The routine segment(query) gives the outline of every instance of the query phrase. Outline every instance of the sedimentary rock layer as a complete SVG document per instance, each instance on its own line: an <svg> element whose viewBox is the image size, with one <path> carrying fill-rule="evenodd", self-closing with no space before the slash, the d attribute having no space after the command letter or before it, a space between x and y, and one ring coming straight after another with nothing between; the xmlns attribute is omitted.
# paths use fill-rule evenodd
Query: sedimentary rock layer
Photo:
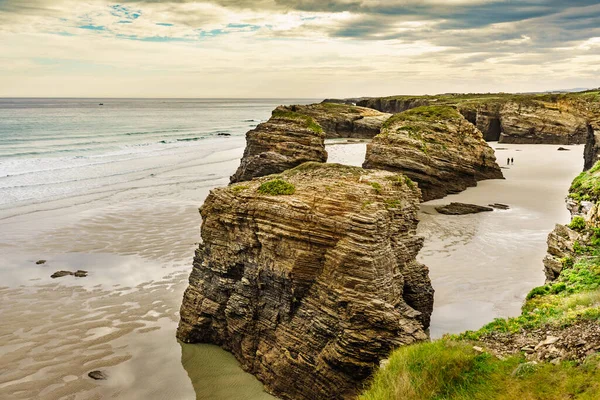
<svg viewBox="0 0 600 400"><path fill-rule="evenodd" d="M379 134L381 127L385 121L391 117L391 114L380 112L371 108L359 107L345 104L329 103L323 103L318 104L287 106L287 110L311 117L323 128L326 138L358 138L369 139Z"/></svg>
<svg viewBox="0 0 600 400"><path fill-rule="evenodd" d="M380 135L376 136L367 147L366 160L362 167L380 169L404 173L419 184L425 201L443 197L448 194L460 192L470 186L475 186L477 181L485 179L501 179L503 176L495 158L494 152L483 139L482 134L454 108L445 106L421 107L397 114L386 122Z"/></svg>
<svg viewBox="0 0 600 400"><path fill-rule="evenodd" d="M239 167L231 179L231 183L249 180L255 177L263 176L281 172L294 167L308 161L314 161L323 162L327 160L327 154L324 144L325 135L321 126L309 116L292 111L285 107L278 107L272 112L272 116L267 122L259 124L254 130L249 131L246 135L246 147Z"/></svg>
<svg viewBox="0 0 600 400"><path fill-rule="evenodd" d="M214 343L232 352L244 368L263 382L268 391L286 399L349 399L356 395L364 380L392 348L425 339L433 302L433 292L426 267L416 261L415 257L422 246L422 239L415 236L420 190L405 176L384 171L371 171L334 164L307 163L276 176L269 176L212 191L201 210L203 221L201 232L203 243L197 251L181 310L178 338L187 343Z"/></svg>

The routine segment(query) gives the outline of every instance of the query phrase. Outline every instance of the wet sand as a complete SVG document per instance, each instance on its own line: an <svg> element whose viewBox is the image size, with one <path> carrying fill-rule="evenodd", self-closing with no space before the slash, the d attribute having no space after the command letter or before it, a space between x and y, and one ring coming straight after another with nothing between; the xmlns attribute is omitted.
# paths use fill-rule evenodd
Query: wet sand
<svg viewBox="0 0 600 400"><path fill-rule="evenodd" d="M272 399L253 376L243 372L230 354L210 345L180 345L175 338L180 303L199 238L200 217L197 210L211 188L226 185L243 152L243 138L231 138L238 143L197 162L192 159L165 170L159 168L150 176L140 178L133 187L114 186L75 198L40 205L0 210L0 362L0 399L96 399L113 398L178 399ZM556 152L556 146L514 146L515 165L505 171L507 181L490 181L439 202L466 201L482 204L501 202L511 205L511 210L463 217L437 216L429 204L424 205L420 232L427 240L420 259L430 267L436 293L436 307L433 317L432 336L477 327L498 315L517 315L522 298L530 288L544 281L540 263L545 251L545 238L555 223L568 221L563 199L571 179L581 170L581 146L570 152ZM364 160L365 144L341 144L328 147L330 161L358 165ZM90 271L87 278L66 277L53 280L49 275L60 269ZM93 382L86 374L95 369L106 370L109 380ZM35 265L37 259L49 260L45 265ZM503 151L498 151L498 159L506 158Z"/></svg>

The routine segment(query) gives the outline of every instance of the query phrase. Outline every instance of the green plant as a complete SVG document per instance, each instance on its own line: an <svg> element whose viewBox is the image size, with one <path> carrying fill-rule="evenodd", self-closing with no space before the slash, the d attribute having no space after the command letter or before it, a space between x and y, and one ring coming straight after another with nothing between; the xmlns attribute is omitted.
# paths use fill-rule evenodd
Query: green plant
<svg viewBox="0 0 600 400"><path fill-rule="evenodd" d="M248 189L250 187L246 185L237 185L232 187L231 186L231 191L235 194L237 194L244 190Z"/></svg>
<svg viewBox="0 0 600 400"><path fill-rule="evenodd" d="M379 183L375 182L371 182L370 184L377 194L381 194L382 192L382 187Z"/></svg>
<svg viewBox="0 0 600 400"><path fill-rule="evenodd" d="M273 179L275 180L268 181L264 183L259 186L258 191L260 194L269 195L291 195L295 193L295 186L289 183L282 179Z"/></svg>
<svg viewBox="0 0 600 400"><path fill-rule="evenodd" d="M575 216L572 220L568 227L574 230L578 231L582 231L586 227L586 223L584 218L580 216Z"/></svg>

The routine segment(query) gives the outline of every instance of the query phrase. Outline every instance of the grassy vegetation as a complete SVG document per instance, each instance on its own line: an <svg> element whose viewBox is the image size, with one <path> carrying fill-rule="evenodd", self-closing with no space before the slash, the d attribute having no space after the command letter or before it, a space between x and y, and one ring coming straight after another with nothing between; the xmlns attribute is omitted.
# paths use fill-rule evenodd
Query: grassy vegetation
<svg viewBox="0 0 600 400"><path fill-rule="evenodd" d="M476 331L468 331L459 335L447 335L441 340L404 347L393 352L386 367L376 372L360 400L485 400L489 399L522 400L598 399L600 391L600 353L590 357L582 364L570 362L527 364L523 354L501 359L484 352L474 351L473 344L480 340L499 334L519 334L536 329L559 328L567 327L581 321L600 321L600 228L589 225L583 218L574 218L569 227L581 232L582 242L575 242L573 255L561 259L563 269L557 280L531 290L526 299L519 317L504 319L497 319ZM590 171L579 176L574 182L574 189L595 188L600 177L594 175L600 168L600 163Z"/></svg>
<svg viewBox="0 0 600 400"><path fill-rule="evenodd" d="M237 194L249 188L249 186L247 185L238 185L231 187L231 191L235 194Z"/></svg>
<svg viewBox="0 0 600 400"><path fill-rule="evenodd" d="M291 120L299 121L303 122L305 127L311 130L316 133L323 134L323 129L312 117L295 112L291 111L283 110L279 108L272 111L272 118L284 119Z"/></svg>
<svg viewBox="0 0 600 400"><path fill-rule="evenodd" d="M338 103L320 103L320 104L323 108L328 109L335 112L336 111L340 112L353 113L359 114L362 111L356 107L351 105Z"/></svg>
<svg viewBox="0 0 600 400"><path fill-rule="evenodd" d="M502 400L524 400L597 399L600 388L600 368L597 360L592 360L584 366L579 366L566 362L556 365L546 363L524 368L518 366L525 361L521 356L500 360L489 354L475 351L470 344L444 339L430 343L426 343L401 348L393 353L386 368L379 370L374 376L369 388L360 396L359 400L485 400L493 399Z"/></svg>
<svg viewBox="0 0 600 400"><path fill-rule="evenodd" d="M259 186L258 191L260 194L269 195L291 195L295 193L295 187L293 184L289 183L282 179L273 179L275 180L268 181L264 183Z"/></svg>
<svg viewBox="0 0 600 400"><path fill-rule="evenodd" d="M581 200L596 201L600 200L600 160L589 170L583 172L577 176L571 184L569 197L570 197L576 200Z"/></svg>
<svg viewBox="0 0 600 400"><path fill-rule="evenodd" d="M409 122L428 123L440 121L459 119L462 118L460 114L455 108L447 106L421 106L396 114L390 118L384 123L383 128L389 128L399 122ZM416 133L422 128L417 125L406 125L406 127L400 129L405 129Z"/></svg>
<svg viewBox="0 0 600 400"><path fill-rule="evenodd" d="M377 194L381 194L382 192L382 187L379 183L375 182L371 182L370 184Z"/></svg>
<svg viewBox="0 0 600 400"><path fill-rule="evenodd" d="M577 231L581 231L585 229L586 225L585 220L583 217L579 216L575 216L572 220L570 224L568 225L570 229L576 230Z"/></svg>

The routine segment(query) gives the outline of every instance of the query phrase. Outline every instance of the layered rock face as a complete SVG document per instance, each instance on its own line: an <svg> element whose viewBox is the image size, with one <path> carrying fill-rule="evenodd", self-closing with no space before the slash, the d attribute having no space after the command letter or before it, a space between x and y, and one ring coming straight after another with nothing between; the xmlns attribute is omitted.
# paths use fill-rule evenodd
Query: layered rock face
<svg viewBox="0 0 600 400"><path fill-rule="evenodd" d="M418 183L425 201L443 197L448 194L460 192L470 186L475 186L477 181L485 179L502 179L503 175L498 165L493 151L483 139L481 132L470 123L454 108L443 106L432 106L413 109L396 115L386 122L380 135L376 136L367 147L367 154L363 167L388 170L403 173Z"/></svg>
<svg viewBox="0 0 600 400"><path fill-rule="evenodd" d="M600 114L599 119L591 122L588 124L587 131L587 137L586 144L584 150L584 170L587 170L593 167L600 159Z"/></svg>
<svg viewBox="0 0 600 400"><path fill-rule="evenodd" d="M292 111L285 107L278 107L273 111L270 120L260 124L253 130L249 131L246 135L246 147L239 167L230 180L232 183L249 180L255 177L263 176L281 172L294 167L308 161L325 162L327 158L324 142L325 135L321 126L309 116Z"/></svg>
<svg viewBox="0 0 600 400"><path fill-rule="evenodd" d="M203 221L201 232L203 241L196 253L188 288L185 292L177 335L182 341L190 343L214 343L232 352L245 370L257 376L269 392L286 399L349 399L354 397L365 379L392 348L425 339L433 303L433 292L426 267L414 260L422 245L422 239L415 236L420 191L408 178L385 171L371 171L334 164L307 163L274 177L265 177L212 191L201 210Z"/></svg>
<svg viewBox="0 0 600 400"><path fill-rule="evenodd" d="M502 132L500 138L500 143L561 144L565 145L582 144L586 142L588 131L587 119L573 112L559 103L529 102L508 102L501 107L500 114L501 128Z"/></svg>
<svg viewBox="0 0 600 400"><path fill-rule="evenodd" d="M271 118L246 134L246 140L247 144L239 167L235 174L230 178L231 183L249 180L253 178L281 172L309 161L323 162L327 160L324 142L324 138L372 138L379 133L382 125L392 115L379 112L372 109L343 104L321 103L322 104L283 106L277 107L273 112Z"/></svg>
<svg viewBox="0 0 600 400"><path fill-rule="evenodd" d="M379 134L381 127L385 121L391 117L391 114L385 113L369 108L359 107L347 104L325 103L318 104L287 106L287 110L309 116L315 120L324 130L326 138L358 138L369 139Z"/></svg>
<svg viewBox="0 0 600 400"><path fill-rule="evenodd" d="M370 108L383 112L390 113L399 113L414 108L431 104L430 98L420 97L398 96L399 97L377 98L367 98L361 99L355 104L358 106Z"/></svg>

